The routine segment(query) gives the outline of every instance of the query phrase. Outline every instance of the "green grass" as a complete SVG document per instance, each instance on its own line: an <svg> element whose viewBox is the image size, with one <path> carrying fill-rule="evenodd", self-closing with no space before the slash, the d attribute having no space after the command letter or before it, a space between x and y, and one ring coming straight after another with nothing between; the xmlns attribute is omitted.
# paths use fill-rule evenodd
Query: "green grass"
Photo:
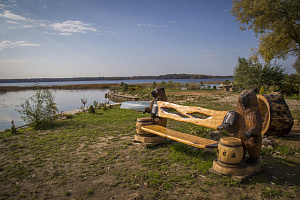
<svg viewBox="0 0 300 200"><path fill-rule="evenodd" d="M227 191L234 195L233 199L245 199L254 197L250 191L254 190L263 194L263 198L277 198L282 197L289 198L296 197L299 188L293 185L285 193L280 194L276 191L284 191L285 186L268 190L271 186L266 177L260 175L245 184L241 184L228 177L223 177L209 173L208 171L216 157L216 152L207 151L176 142L161 145L148 148L144 148L131 143L135 133L136 119L150 116L133 110L124 110L116 107L106 110L96 110L95 114L90 113L80 114L58 122L49 130L34 130L30 128L19 130L17 135L11 135L10 130L0 133L0 174L0 181L2 189L0 193L0 199L37 198L63 199L70 196L75 199L86 197L99 197L103 187L107 191L122 190L134 192L147 191L144 197L146 199L207 199L216 193L221 195L228 196ZM208 133L211 129L197 126L192 124L168 120L168 128L178 131L209 138ZM291 148L283 147L276 147L273 151L263 150L263 156L272 156L274 151L278 151L280 155L289 155L294 156L300 151ZM243 189L240 193L236 188ZM29 184L33 188L27 188ZM74 189L74 185L80 188Z"/></svg>

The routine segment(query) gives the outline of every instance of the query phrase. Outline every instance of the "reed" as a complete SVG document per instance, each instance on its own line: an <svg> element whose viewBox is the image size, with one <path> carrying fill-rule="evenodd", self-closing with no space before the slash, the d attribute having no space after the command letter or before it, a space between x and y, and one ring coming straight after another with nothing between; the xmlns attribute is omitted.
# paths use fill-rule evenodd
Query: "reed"
<svg viewBox="0 0 300 200"><path fill-rule="evenodd" d="M112 90L119 89L120 84L116 83L110 83L106 84L85 84L65 85L61 85L41 86L42 85L37 86L41 89L65 90L78 90L99 89L108 89ZM38 87L35 85L36 86L0 86L0 94L3 93L13 91L30 90L34 90ZM148 89L153 88L153 83L137 83L133 84L127 84L132 87L134 87L132 86L143 88L141 89L150 88ZM191 88L193 89L198 88L198 84L199 83L196 82L192 83L188 83ZM223 81L206 81L208 82L204 82L204 84L219 84ZM163 87L162 83L157 83L157 87L161 86ZM174 87L179 84L176 82L177 81L173 82ZM187 84L185 84L180 84L180 86L183 86ZM167 84L166 87L168 87Z"/></svg>
<svg viewBox="0 0 300 200"><path fill-rule="evenodd" d="M78 90L97 89L111 89L116 88L120 85L118 84L79 84L75 85L60 85L42 86L38 86L40 90L41 89L45 89L62 90ZM37 86L0 86L0 93L3 93L13 91L29 90L33 90L37 89Z"/></svg>

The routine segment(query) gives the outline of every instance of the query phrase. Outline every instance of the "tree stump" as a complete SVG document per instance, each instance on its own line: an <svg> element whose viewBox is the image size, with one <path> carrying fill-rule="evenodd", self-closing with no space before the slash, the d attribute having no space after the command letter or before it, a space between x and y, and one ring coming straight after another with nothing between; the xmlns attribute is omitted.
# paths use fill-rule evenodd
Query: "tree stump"
<svg viewBox="0 0 300 200"><path fill-rule="evenodd" d="M263 124L262 135L269 135L267 136L276 135L283 135L288 134L293 126L294 122L293 118L287 105L281 93L279 92L275 92L270 94L264 95L257 95L260 110L263 121Z"/></svg>

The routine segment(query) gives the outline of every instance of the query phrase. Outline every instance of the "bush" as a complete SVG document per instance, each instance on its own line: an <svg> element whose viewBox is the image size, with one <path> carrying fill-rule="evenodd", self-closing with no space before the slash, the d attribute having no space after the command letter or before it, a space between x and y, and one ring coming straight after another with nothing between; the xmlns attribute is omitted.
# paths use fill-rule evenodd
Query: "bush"
<svg viewBox="0 0 300 200"><path fill-rule="evenodd" d="M56 103L54 103L54 96L53 96L51 91L47 90L43 90L43 91L39 88L38 88L33 96L26 100L24 104L21 104L21 109L20 110L16 109L20 114L24 114L21 117L24 121L28 123L36 129L44 129L48 128L55 123L56 118L56 114L58 111L57 106L56 108Z"/></svg>
<svg viewBox="0 0 300 200"><path fill-rule="evenodd" d="M127 83L121 82L120 86L120 90L123 92L127 92L127 91L129 87Z"/></svg>
<svg viewBox="0 0 300 200"><path fill-rule="evenodd" d="M95 113L95 109L93 105L90 105L89 109L89 113Z"/></svg>

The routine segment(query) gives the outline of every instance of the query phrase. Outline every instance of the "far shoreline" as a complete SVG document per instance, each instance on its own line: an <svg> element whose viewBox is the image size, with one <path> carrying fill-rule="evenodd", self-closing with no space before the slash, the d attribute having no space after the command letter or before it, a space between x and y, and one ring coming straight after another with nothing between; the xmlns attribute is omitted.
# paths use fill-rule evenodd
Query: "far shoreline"
<svg viewBox="0 0 300 200"><path fill-rule="evenodd" d="M149 76L130 76L124 77L126 76L106 77L83 77L63 78L30 78L10 79L0 79L0 83L19 83L40 82L59 82L78 81L106 81L127 80L145 80L149 79L154 80L160 80L165 79L169 80L184 79L231 79L234 77L231 75L226 76L214 75L194 74L165 74L167 75Z"/></svg>
<svg viewBox="0 0 300 200"><path fill-rule="evenodd" d="M121 84L117 83L104 83L100 84L82 84L62 85L46 85L40 86L42 85L24 86L0 86L0 93L5 92L14 91L29 90L44 89L63 90L86 90L105 89L113 89L119 86ZM133 86L148 87L154 83L131 83L133 84L128 84L129 86ZM224 82L225 81L219 81L213 80L215 81L203 81L203 84L220 84ZM192 82L188 82L186 83L193 84L199 84L201 78L198 83L193 80ZM176 80L172 80L173 83L177 83Z"/></svg>

